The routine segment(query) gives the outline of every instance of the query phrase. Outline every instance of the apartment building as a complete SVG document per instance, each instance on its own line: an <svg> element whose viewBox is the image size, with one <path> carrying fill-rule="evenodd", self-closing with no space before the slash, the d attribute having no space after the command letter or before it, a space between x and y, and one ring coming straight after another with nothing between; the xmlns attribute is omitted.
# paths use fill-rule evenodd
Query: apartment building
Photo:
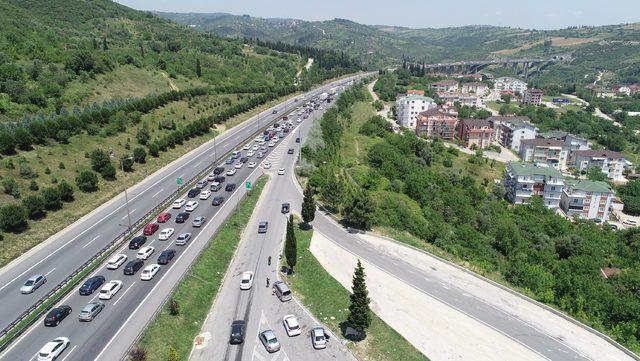
<svg viewBox="0 0 640 361"><path fill-rule="evenodd" d="M485 119L464 119L459 122L458 127L458 138L464 142L465 147L470 148L474 146L479 149L487 148L493 141L493 130L491 122Z"/></svg>
<svg viewBox="0 0 640 361"><path fill-rule="evenodd" d="M438 97L443 101L449 106L454 106L456 102L463 106L465 105L471 107L479 107L483 105L482 100L477 96L473 94L457 92L437 92Z"/></svg>
<svg viewBox="0 0 640 361"><path fill-rule="evenodd" d="M614 199L614 192L607 182L572 179L567 179L565 188L563 190L560 206L567 216L593 220L600 222L608 220L613 199Z"/></svg>
<svg viewBox="0 0 640 361"><path fill-rule="evenodd" d="M536 138L538 130L530 121L529 117L525 116L492 116L487 119L493 124L494 132L494 139L498 141L501 145L518 152L520 148L521 140L532 139Z"/></svg>
<svg viewBox="0 0 640 361"><path fill-rule="evenodd" d="M566 146L572 151L581 150L587 150L591 149L591 144L584 138L562 131L556 131L551 131L544 133L539 134L540 137L547 139L555 139L564 141Z"/></svg>
<svg viewBox="0 0 640 361"><path fill-rule="evenodd" d="M471 82L467 83L464 83L461 88L462 93L473 93L477 95L482 95L487 91L489 90L488 86L484 83L480 82Z"/></svg>
<svg viewBox="0 0 640 361"><path fill-rule="evenodd" d="M527 88L526 82L514 78L508 77L502 77L495 79L494 85L494 89L501 92L508 91L515 93L523 94Z"/></svg>
<svg viewBox="0 0 640 361"><path fill-rule="evenodd" d="M579 150L573 152L569 163L580 171L586 171L592 167L598 167L607 177L615 182L625 181L623 173L626 168L632 166L632 163L624 158L624 156L620 153L609 150Z"/></svg>
<svg viewBox="0 0 640 361"><path fill-rule="evenodd" d="M570 152L570 149L563 140L539 138L521 140L519 150L519 155L522 160L526 162L543 163L547 164L560 171L566 170Z"/></svg>
<svg viewBox="0 0 640 361"><path fill-rule="evenodd" d="M436 107L435 101L431 98L424 96L424 91L408 90L406 95L397 96L396 105L397 122L402 126L415 130L418 114L429 109Z"/></svg>
<svg viewBox="0 0 640 361"><path fill-rule="evenodd" d="M449 79L431 83L430 85L431 89L432 89L438 92L454 92L458 91L458 82L454 80Z"/></svg>
<svg viewBox="0 0 640 361"><path fill-rule="evenodd" d="M541 90L533 88L534 89L529 89L525 90L523 95L522 102L523 104L536 105L540 105L542 101L543 92Z"/></svg>
<svg viewBox="0 0 640 361"><path fill-rule="evenodd" d="M541 196L546 208L555 209L559 208L562 194L565 183L563 177L558 170L547 165L519 162L510 162L505 170L504 183L507 198L511 203L518 204L528 204L532 196Z"/></svg>
<svg viewBox="0 0 640 361"><path fill-rule="evenodd" d="M430 109L419 114L416 129L416 134L419 136L429 138L440 138L448 140L453 140L456 134L455 130L458 122L456 108L443 106Z"/></svg>

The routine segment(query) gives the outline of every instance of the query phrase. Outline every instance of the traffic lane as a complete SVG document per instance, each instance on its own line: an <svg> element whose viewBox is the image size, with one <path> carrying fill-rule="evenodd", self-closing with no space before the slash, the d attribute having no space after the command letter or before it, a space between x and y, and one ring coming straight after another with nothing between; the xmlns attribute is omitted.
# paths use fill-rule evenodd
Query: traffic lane
<svg viewBox="0 0 640 361"><path fill-rule="evenodd" d="M373 264L377 267L456 310L482 323L543 356L552 360L588 360L588 358L552 336L547 334L531 325L459 289L452 283L448 283L418 268L399 259L389 259L388 255L382 253L367 243L348 233L327 218L319 211L314 221L314 227L349 251ZM396 265L399 261L402 265Z"/></svg>
<svg viewBox="0 0 640 361"><path fill-rule="evenodd" d="M68 241L60 246L56 242L48 244L38 253L45 253L39 260L30 266L27 260L20 265L29 266L24 269L20 267L14 267L9 271L0 275L0 280L4 281L0 287L0 301L3 305L2 315L15 315L24 311L29 303L24 301L28 296L33 304L59 283L112 240L114 236L124 231L127 227L127 212L126 207L122 198L122 204L112 203L110 207L104 210L107 216L99 214L89 218L93 221L92 226L81 231ZM201 151L193 158L183 163L177 162L168 173L158 174L150 179L151 185L140 192L130 195L130 205L132 222L142 217L165 197L155 199L156 192L150 194L149 190L155 190L157 182L167 181L170 176L177 176L181 175L190 177L198 173L211 164L207 159L211 156L212 146ZM20 295L19 290L20 283L25 281L32 274L38 273L47 274L47 283L30 295ZM227 137L216 144L217 153L222 155L231 150L237 142L236 138ZM257 122L251 123L243 122L250 125L239 128L237 132L239 137L247 137L259 129ZM253 121L266 116L268 123L279 118L268 112L264 112ZM0 328L6 327L14 318L15 317L2 317ZM178 185L168 186L167 194L175 190ZM281 106L277 109L284 109L287 107Z"/></svg>

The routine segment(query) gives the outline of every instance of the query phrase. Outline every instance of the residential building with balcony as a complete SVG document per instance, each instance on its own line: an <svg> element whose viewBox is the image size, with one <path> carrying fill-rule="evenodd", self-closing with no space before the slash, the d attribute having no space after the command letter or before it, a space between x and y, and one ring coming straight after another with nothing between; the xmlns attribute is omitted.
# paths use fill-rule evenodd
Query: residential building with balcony
<svg viewBox="0 0 640 361"><path fill-rule="evenodd" d="M493 124L494 132L494 139L498 141L501 145L518 152L520 148L521 140L532 139L536 138L538 130L530 121L529 117L525 116L492 116L487 119Z"/></svg>
<svg viewBox="0 0 640 361"><path fill-rule="evenodd" d="M488 86L484 83L480 82L470 82L468 83L464 83L461 88L462 93L472 93L481 96L487 91L489 90Z"/></svg>
<svg viewBox="0 0 640 361"><path fill-rule="evenodd" d="M431 98L424 96L424 92L420 93L412 90L409 90L407 95L397 97L396 104L397 121L401 126L415 130L417 119L419 113L430 109L436 107L435 101Z"/></svg>
<svg viewBox="0 0 640 361"><path fill-rule="evenodd" d="M519 162L510 162L505 170L504 181L507 200L515 204L528 204L532 196L540 196L547 208L554 209L559 208L563 189L565 184L562 174L554 168L544 164L538 164Z"/></svg>
<svg viewBox="0 0 640 361"><path fill-rule="evenodd" d="M451 106L455 106L456 102L463 106L475 107L479 107L483 105L482 99L477 96L473 94L456 92L437 92L438 98L445 102L446 105Z"/></svg>
<svg viewBox="0 0 640 361"><path fill-rule="evenodd" d="M607 177L615 182L625 181L623 173L626 168L632 166L632 163L629 161L620 153L609 150L580 150L572 152L570 164L580 171L586 171L592 167L598 167Z"/></svg>
<svg viewBox="0 0 640 361"><path fill-rule="evenodd" d="M470 148L474 146L479 149L487 148L493 142L493 130L491 122L485 119L464 119L459 122L458 127L458 138L464 142L465 147Z"/></svg>
<svg viewBox="0 0 640 361"><path fill-rule="evenodd" d="M565 141L554 139L535 138L533 139L525 139L520 142L519 153L520 158L525 162L542 163L547 164L560 171L566 170L570 152L570 148L566 146Z"/></svg>
<svg viewBox="0 0 640 361"><path fill-rule="evenodd" d="M527 83L518 79L513 78L509 77L501 77L494 80L494 89L501 92L508 91L515 93L523 94L527 88Z"/></svg>
<svg viewBox="0 0 640 361"><path fill-rule="evenodd" d="M536 105L540 105L542 101L543 92L541 90L533 88L534 89L529 89L525 90L523 95L522 102L523 104Z"/></svg>
<svg viewBox="0 0 640 361"><path fill-rule="evenodd" d="M610 211L614 196L614 192L607 182L572 179L567 179L565 188L563 190L560 206L567 216L593 220L597 222L602 222L609 219Z"/></svg>
<svg viewBox="0 0 640 361"><path fill-rule="evenodd" d="M453 140L456 134L456 127L458 122L456 108L444 106L433 108L419 114L416 129L416 134L421 137L432 138L439 138L449 140Z"/></svg>
<svg viewBox="0 0 640 361"><path fill-rule="evenodd" d="M555 130L557 131L551 131L544 133L539 134L540 137L547 139L556 139L564 141L566 146L572 151L581 150L587 150L591 149L591 144L584 138L565 132Z"/></svg>
<svg viewBox="0 0 640 361"><path fill-rule="evenodd" d="M431 89L432 89L438 92L454 92L458 91L459 88L458 83L456 80L446 79L448 80L444 80L436 82L430 84Z"/></svg>

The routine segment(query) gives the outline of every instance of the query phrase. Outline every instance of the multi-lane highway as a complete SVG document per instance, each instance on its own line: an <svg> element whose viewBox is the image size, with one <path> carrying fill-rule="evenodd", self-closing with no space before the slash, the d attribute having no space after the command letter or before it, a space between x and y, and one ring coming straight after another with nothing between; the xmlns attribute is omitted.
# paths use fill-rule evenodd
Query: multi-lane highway
<svg viewBox="0 0 640 361"><path fill-rule="evenodd" d="M176 209L172 211L173 217L168 223L161 226L175 228L175 234L167 241L157 241L157 231L146 243L157 249L146 264L152 264L163 249L172 248L178 251L176 257L168 266L162 266L160 271L152 281L140 281L140 271L134 276L123 276L122 269L107 271L102 264L95 273L104 275L107 280L123 280L124 286L112 300L106 301L106 308L90 323L77 322L77 314L97 293L91 296L79 296L76 288L60 303L70 305L73 309L72 315L55 328L45 328L40 320L5 351L0 357L4 360L31 360L43 344L59 335L71 338L71 346L65 352L65 360L110 359L120 359L128 344L119 343L112 345L116 336L127 335L130 343L137 334L132 332L145 325L168 293L203 247L205 242L215 231L244 191L242 186L247 178L254 181L261 172L261 168L249 169L245 165L233 177L228 177L225 183L234 182L240 186L233 192L220 191L227 198L221 207L211 207L211 200L199 201L200 205L185 224L175 224ZM0 301L3 305L1 325L5 325L103 247L125 228L127 214L122 195L99 208L1 271L0 278ZM132 220L139 219L171 193L177 189L176 178L190 179L214 163L214 150L218 157L247 142L261 129L290 109L300 104L291 99L252 118L220 136L215 140L207 143L162 169L129 190L129 207ZM18 290L24 279L35 273L47 274L48 283L30 295L21 295ZM178 247L173 243L178 235L184 232L192 232L193 238L185 247ZM207 217L207 224L200 229L191 227L191 219L201 215ZM348 80L342 80L327 85L310 92L306 97L311 97ZM127 254L130 260L136 257L134 251L123 248L117 252ZM131 322L135 313L142 317L141 322ZM273 114L274 108L279 113Z"/></svg>
<svg viewBox="0 0 640 361"><path fill-rule="evenodd" d="M191 361L218 360L325 360L329 359L342 360L355 360L347 348L332 336L325 350L314 350L311 343L310 332L312 328L321 325L294 300L282 302L272 293L272 287L266 287L266 278L270 279L271 284L278 279L277 268L286 228L287 215L280 212L282 203L290 203L292 212L300 214L300 202L292 186L293 168L301 143L295 143L295 137L305 138L312 123L311 119L302 123L298 130L284 139L277 149L267 157L273 165L272 169L265 171L271 178L245 230L243 238L216 300L213 310L201 331L210 340L206 346L193 351ZM257 337L259 333L268 329L274 330L282 349L270 356ZM244 320L247 324L245 343L239 345L229 345L230 327L233 320ZM302 334L294 337L288 337L284 329L282 317L290 314L294 315L300 324ZM239 290L242 273L246 271L254 272L254 284L250 290ZM269 225L267 233L258 233L258 223L262 221L267 221ZM283 175L275 174L277 168L285 168L287 172ZM286 153L289 148L296 149L294 154ZM319 117L322 112L315 112L312 117ZM268 257L272 257L272 263L268 265Z"/></svg>

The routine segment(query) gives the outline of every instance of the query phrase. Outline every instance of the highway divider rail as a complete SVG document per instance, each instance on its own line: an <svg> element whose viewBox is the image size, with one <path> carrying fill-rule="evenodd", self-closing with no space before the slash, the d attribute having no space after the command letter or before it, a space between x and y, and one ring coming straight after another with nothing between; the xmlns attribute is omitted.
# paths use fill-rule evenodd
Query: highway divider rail
<svg viewBox="0 0 640 361"><path fill-rule="evenodd" d="M119 234L115 238L66 278L29 308L22 313L10 324L0 331L0 352L4 351L8 345L18 337L82 280L105 260L118 248L141 230L143 226L163 210L183 193L188 188L198 181L202 177L212 171L220 160L228 156L236 147L216 158L207 167L184 183L152 209L133 223L130 230L126 230ZM303 103L294 102L288 107L258 130L242 140L239 145L263 132L268 127L279 119L283 114L285 115Z"/></svg>

